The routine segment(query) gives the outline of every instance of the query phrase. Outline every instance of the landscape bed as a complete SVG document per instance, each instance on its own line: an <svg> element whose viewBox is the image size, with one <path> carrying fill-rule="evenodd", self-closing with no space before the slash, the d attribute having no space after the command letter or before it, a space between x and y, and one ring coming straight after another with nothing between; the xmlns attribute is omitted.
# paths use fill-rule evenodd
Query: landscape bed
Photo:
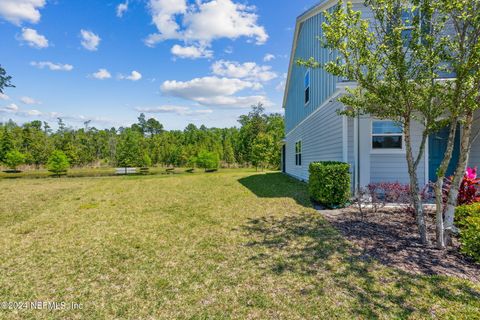
<svg viewBox="0 0 480 320"><path fill-rule="evenodd" d="M217 173L88 178L0 179L0 225L2 258L0 262L0 302L38 301L74 303L82 307L76 310L0 310L0 317L9 319L112 318L226 318L341 319L364 318L476 318L480 313L480 284L475 281L439 275L412 274L365 257L360 247L347 241L309 202L306 185L278 173L257 173L252 170L222 170Z"/></svg>

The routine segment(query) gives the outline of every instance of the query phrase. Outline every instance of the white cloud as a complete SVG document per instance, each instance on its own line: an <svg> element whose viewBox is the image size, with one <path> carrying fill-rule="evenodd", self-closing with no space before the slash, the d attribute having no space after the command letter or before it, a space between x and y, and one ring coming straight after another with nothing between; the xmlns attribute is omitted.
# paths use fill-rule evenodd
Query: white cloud
<svg viewBox="0 0 480 320"><path fill-rule="evenodd" d="M107 69L102 68L97 71L97 72L92 74L93 77L100 80L110 79L111 78L111 74L110 73Z"/></svg>
<svg viewBox="0 0 480 320"><path fill-rule="evenodd" d="M237 62L221 60L216 62L212 66L212 70L215 75L220 76L242 79L253 81L257 81L264 82L269 81L278 77L276 73L271 71L271 66L260 66L253 62L248 62L241 64Z"/></svg>
<svg viewBox="0 0 480 320"><path fill-rule="evenodd" d="M44 36L38 33L35 29L27 28L22 28L22 33L20 37L20 40L26 42L30 47L39 48L37 49L46 48L49 46L49 42L47 38Z"/></svg>
<svg viewBox="0 0 480 320"><path fill-rule="evenodd" d="M74 67L72 65L68 64L52 63L54 62L45 61L37 62L33 61L29 64L40 69L48 68L52 71L69 71L73 70Z"/></svg>
<svg viewBox="0 0 480 320"><path fill-rule="evenodd" d="M260 45L265 43L268 39L268 35L263 26L258 25L258 16L255 12L256 7L235 3L231 0L215 0L206 2L198 1L188 6L186 0L149 0L149 6L152 16L152 20L159 32L149 35L145 41L146 45L153 46L157 43L165 40L174 39L182 41L191 46L193 42L198 47L208 48L214 40L225 38L232 39L236 39L240 37L246 37Z"/></svg>
<svg viewBox="0 0 480 320"><path fill-rule="evenodd" d="M0 94L0 100L10 100L10 97L8 95L1 93Z"/></svg>
<svg viewBox="0 0 480 320"><path fill-rule="evenodd" d="M158 42L169 39L174 39L182 37L179 31L180 27L175 20L176 15L185 13L187 10L187 5L186 0L149 0L149 7L152 17L152 21L160 33L152 34L144 41L149 46L154 46Z"/></svg>
<svg viewBox="0 0 480 320"><path fill-rule="evenodd" d="M6 20L16 25L21 25L24 21L32 23L39 23L41 16L39 10L45 6L47 0L0 0L0 15Z"/></svg>
<svg viewBox="0 0 480 320"><path fill-rule="evenodd" d="M192 45L193 46L181 46L177 44L172 47L171 52L174 55L180 58L188 59L211 58L213 57L213 51L206 49L205 47Z"/></svg>
<svg viewBox="0 0 480 320"><path fill-rule="evenodd" d="M173 113L179 115L203 115L210 114L214 111L210 109L208 109L192 110L191 108L182 106L167 105L163 105L163 106L147 108L139 108L141 107L136 108L137 111L147 113L166 113L164 114Z"/></svg>
<svg viewBox="0 0 480 320"><path fill-rule="evenodd" d="M19 109L19 107L15 104L13 103L1 108L0 107L0 112L16 113Z"/></svg>
<svg viewBox="0 0 480 320"><path fill-rule="evenodd" d="M247 89L254 90L258 90L262 88L261 84L254 82L247 81L239 79L212 77L206 77L202 78L196 78L186 82L178 81L165 81L161 87L161 91L166 95L193 101L206 106L221 106L244 107L248 107L252 104L259 102L263 102L267 105L271 104L266 97L258 95L248 96L234 96L239 92Z"/></svg>
<svg viewBox="0 0 480 320"><path fill-rule="evenodd" d="M52 121L56 121L59 117L63 119L81 123L90 120L95 123L103 124L107 124L111 125L113 122L107 118L95 117L90 117L82 115L72 115L64 114L57 112L43 112L35 109L27 110L23 110L19 108L16 104L11 104L4 107L0 107L0 113L7 113L24 118L41 118Z"/></svg>
<svg viewBox="0 0 480 320"><path fill-rule="evenodd" d="M80 32L81 32L81 36L82 40L81 43L84 48L90 51L96 51L101 41L101 38L97 35L91 31L82 29Z"/></svg>
<svg viewBox="0 0 480 320"><path fill-rule="evenodd" d="M20 100L23 104L30 105L36 105L41 104L41 102L34 99L30 97L26 96L25 96L20 99Z"/></svg>
<svg viewBox="0 0 480 320"><path fill-rule="evenodd" d="M283 76L282 82L281 80L280 83L276 86L276 90L282 92L286 91L285 90L286 85L287 73L284 73Z"/></svg>
<svg viewBox="0 0 480 320"><path fill-rule="evenodd" d="M277 57L275 55L271 54L266 54L263 59L264 62L268 62L273 60Z"/></svg>
<svg viewBox="0 0 480 320"><path fill-rule="evenodd" d="M287 81L283 80L276 86L276 90L280 92L284 92L285 90L286 82Z"/></svg>
<svg viewBox="0 0 480 320"><path fill-rule="evenodd" d="M29 110L25 112L30 116L40 116L44 114L41 111L37 110Z"/></svg>
<svg viewBox="0 0 480 320"><path fill-rule="evenodd" d="M127 76L121 75L118 77L120 80L124 80L139 81L141 78L142 80L142 74L140 72L133 70L130 75Z"/></svg>
<svg viewBox="0 0 480 320"><path fill-rule="evenodd" d="M116 14L119 18L123 17L123 16L128 10L129 2L128 0L124 3L120 3L117 7L116 10Z"/></svg>

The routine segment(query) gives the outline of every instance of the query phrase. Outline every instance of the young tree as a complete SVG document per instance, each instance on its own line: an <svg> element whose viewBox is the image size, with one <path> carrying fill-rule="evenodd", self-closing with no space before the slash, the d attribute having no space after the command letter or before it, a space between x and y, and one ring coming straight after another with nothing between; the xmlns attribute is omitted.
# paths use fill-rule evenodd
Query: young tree
<svg viewBox="0 0 480 320"><path fill-rule="evenodd" d="M327 21L323 26L326 47L337 53L337 58L322 66L313 59L298 62L309 67L323 67L331 74L353 80L357 82L357 88L348 90L347 94L338 99L350 108L343 113L353 116L364 114L383 119L392 119L402 126L405 139L406 159L410 181L410 191L415 210L416 218L422 243L427 244L428 240L417 170L423 156L428 135L442 123L437 120L446 112L441 102L442 85L437 81L444 52L440 34L443 30L445 21L436 15L437 2L430 0L368 0L364 2L372 11L374 18L372 22L361 17L361 13L354 11L351 2L345 6L340 2L333 13L325 13ZM414 148L412 140L412 127L416 124L423 125L423 132L419 148Z"/></svg>
<svg viewBox="0 0 480 320"><path fill-rule="evenodd" d="M123 167L136 167L142 165L142 159L144 154L142 148L142 141L143 137L139 132L131 129L125 129L121 134L119 138L118 144L116 148L116 161L118 166Z"/></svg>
<svg viewBox="0 0 480 320"><path fill-rule="evenodd" d="M256 168L260 167L262 170L266 168L271 161L274 156L276 150L276 146L273 139L271 135L262 133L253 141L252 150L252 162Z"/></svg>
<svg viewBox="0 0 480 320"><path fill-rule="evenodd" d="M49 171L54 173L55 175L59 176L62 174L66 173L70 165L68 158L63 152L59 150L55 150L49 158L47 163L47 167Z"/></svg>
<svg viewBox="0 0 480 320"><path fill-rule="evenodd" d="M197 159L197 167L205 169L205 171L218 169L219 165L219 159L218 154L211 152L206 151L202 151L198 154Z"/></svg>
<svg viewBox="0 0 480 320"><path fill-rule="evenodd" d="M17 150L11 150L6 154L4 162L6 166L16 172L18 166L24 164L26 159L26 156L22 153Z"/></svg>
<svg viewBox="0 0 480 320"><path fill-rule="evenodd" d="M235 156L233 147L230 139L228 138L230 137L226 137L224 140L223 145L223 159L227 164L229 168L231 164L235 162Z"/></svg>
<svg viewBox="0 0 480 320"><path fill-rule="evenodd" d="M455 79L447 83L449 94L447 98L448 103L450 131L447 151L438 174L437 188L439 189L445 175L445 171L451 160L457 125L459 121L462 127L459 159L449 193L443 221L442 216L444 209L441 201L437 201L437 247L442 248L451 243L451 236L459 231L454 225L455 213L459 189L467 166L472 144L480 133L472 131L474 122L479 120L474 117L480 107L480 0L443 0L439 2L442 14L446 16L453 27L449 37L445 39L447 49L446 52L447 72L454 75Z"/></svg>
<svg viewBox="0 0 480 320"><path fill-rule="evenodd" d="M7 153L14 149L13 138L11 133L7 126L4 126L2 134L0 138L0 162L3 162Z"/></svg>
<svg viewBox="0 0 480 320"><path fill-rule="evenodd" d="M141 162L142 167L143 167L147 168L152 166L152 161L149 155L147 154L149 153L144 153L144 155L142 159L142 164Z"/></svg>

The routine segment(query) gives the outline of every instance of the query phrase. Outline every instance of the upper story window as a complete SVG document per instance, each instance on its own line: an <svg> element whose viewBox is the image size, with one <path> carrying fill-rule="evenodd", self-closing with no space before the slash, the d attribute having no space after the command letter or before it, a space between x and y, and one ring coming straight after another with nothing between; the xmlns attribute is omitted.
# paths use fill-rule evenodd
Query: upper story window
<svg viewBox="0 0 480 320"><path fill-rule="evenodd" d="M403 150L403 129L401 125L394 121L388 120L372 120L372 150Z"/></svg>
<svg viewBox="0 0 480 320"><path fill-rule="evenodd" d="M297 166L301 166L302 164L302 143L303 142L299 141L295 143L295 165Z"/></svg>
<svg viewBox="0 0 480 320"><path fill-rule="evenodd" d="M308 69L305 74L304 81L304 102L306 106L310 101L310 69Z"/></svg>
<svg viewBox="0 0 480 320"><path fill-rule="evenodd" d="M412 38L412 33L415 28L414 24L414 20L420 16L420 11L417 9L406 9L408 10L402 9L400 13L400 8L398 12L401 16L399 17L395 17L389 22L387 26L387 30L392 31L393 27L400 27L402 31L401 30L401 35L403 42L403 47L408 47ZM428 32L428 28L426 28L426 22L421 20L421 26L422 32ZM400 18L401 20L397 19Z"/></svg>
<svg viewBox="0 0 480 320"><path fill-rule="evenodd" d="M409 42L411 41L412 35L412 31L413 31L415 27L413 26L414 22L414 19L419 15L419 11L410 9L408 10L402 10L402 22L404 26L404 28L402 32L402 37L404 42L404 46L408 46Z"/></svg>

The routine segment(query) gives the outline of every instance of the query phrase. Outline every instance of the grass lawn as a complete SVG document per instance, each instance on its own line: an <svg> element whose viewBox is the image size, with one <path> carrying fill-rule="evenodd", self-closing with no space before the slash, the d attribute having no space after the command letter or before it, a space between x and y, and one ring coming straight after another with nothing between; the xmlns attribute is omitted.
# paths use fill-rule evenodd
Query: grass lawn
<svg viewBox="0 0 480 320"><path fill-rule="evenodd" d="M0 310L0 318L11 319L37 318L140 319L205 318L274 319L431 318L474 319L480 317L480 285L459 279L435 276L415 276L360 258L361 254L344 240L309 204L305 186L278 173L259 174L246 170L226 170L218 173L168 176L24 179L0 180L0 302L36 301L77 303L83 306L78 310Z"/></svg>

